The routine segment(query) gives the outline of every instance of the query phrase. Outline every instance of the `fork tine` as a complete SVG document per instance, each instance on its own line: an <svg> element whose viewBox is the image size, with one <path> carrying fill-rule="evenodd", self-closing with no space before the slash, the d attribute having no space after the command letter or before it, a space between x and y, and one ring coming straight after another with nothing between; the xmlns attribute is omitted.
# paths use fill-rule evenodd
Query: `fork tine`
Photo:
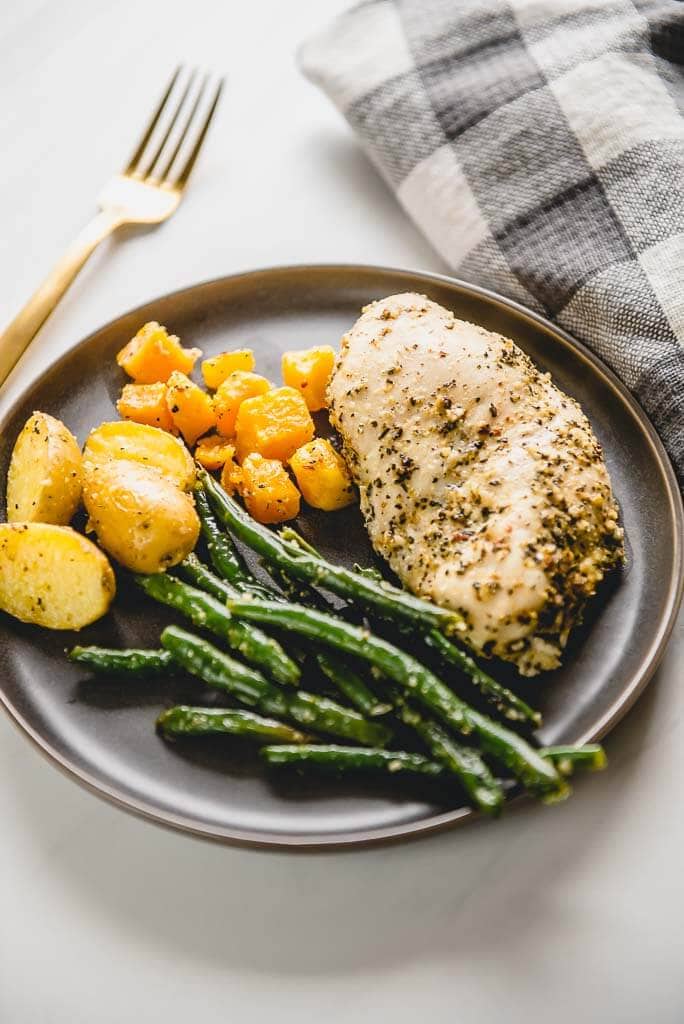
<svg viewBox="0 0 684 1024"><path fill-rule="evenodd" d="M210 106L194 146L187 159L184 166L180 172L178 177L174 183L174 187L182 190L186 185L200 151L219 102L225 79L221 78L218 83L211 106Z"/></svg>
<svg viewBox="0 0 684 1024"><path fill-rule="evenodd" d="M141 139L136 149L124 171L124 174L130 174L134 173L156 127L177 81L179 75L182 69L182 65L179 65L174 72L167 88Z"/></svg>
<svg viewBox="0 0 684 1024"><path fill-rule="evenodd" d="M156 175L156 177L168 183L168 179L170 172L187 136L188 132L197 112L209 81L210 77L208 73L204 78L198 91L191 109L186 119L176 144L166 164L165 168Z"/></svg>
<svg viewBox="0 0 684 1024"><path fill-rule="evenodd" d="M145 177L154 181L160 181L161 174L155 169L162 156L175 127L181 112L187 102L187 99L194 85L198 74L196 69L194 69L187 81L172 117L169 123L162 139L157 148L157 152L148 165Z"/></svg>

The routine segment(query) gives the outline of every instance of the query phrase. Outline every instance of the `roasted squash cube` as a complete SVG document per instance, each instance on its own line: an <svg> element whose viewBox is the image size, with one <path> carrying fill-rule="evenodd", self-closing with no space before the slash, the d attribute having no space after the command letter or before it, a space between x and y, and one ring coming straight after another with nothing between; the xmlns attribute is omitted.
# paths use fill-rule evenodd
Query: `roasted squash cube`
<svg viewBox="0 0 684 1024"><path fill-rule="evenodd" d="M272 386L268 380L261 376L252 372L238 370L231 373L219 387L214 397L214 406L217 417L217 428L219 433L226 437L231 437L235 434L236 420L241 403L247 399L260 395L270 390Z"/></svg>
<svg viewBox="0 0 684 1024"><path fill-rule="evenodd" d="M327 511L338 510L352 503L355 498L351 477L344 461L327 439L317 438L299 448L289 460L300 490L306 502L313 507Z"/></svg>
<svg viewBox="0 0 684 1024"><path fill-rule="evenodd" d="M202 354L200 349L186 349L182 347L177 337L168 334L167 329L156 322L149 322L142 327L134 337L117 355L116 361L135 382L143 384L167 381L173 371L179 371L186 374L191 372L198 357Z"/></svg>
<svg viewBox="0 0 684 1024"><path fill-rule="evenodd" d="M235 452L235 446L220 435L214 434L201 438L198 442L194 452L195 458L204 468L211 472L221 469L227 461L232 460Z"/></svg>
<svg viewBox="0 0 684 1024"><path fill-rule="evenodd" d="M122 418L141 424L158 427L168 432L178 433L166 402L167 390L166 384L162 382L157 382L152 384L128 384L123 387L121 395L117 403L117 410Z"/></svg>
<svg viewBox="0 0 684 1024"><path fill-rule="evenodd" d="M183 373L174 371L169 378L167 385L167 405L175 426L180 431L188 445L193 445L197 439L216 425L216 418L211 397Z"/></svg>
<svg viewBox="0 0 684 1024"><path fill-rule="evenodd" d="M216 356L204 360L201 365L201 369L206 386L212 390L216 390L231 373L235 371L249 372L254 370L255 360L252 350L245 349L222 352Z"/></svg>
<svg viewBox="0 0 684 1024"><path fill-rule="evenodd" d="M303 350L285 352L282 357L282 371L284 384L293 387L301 392L310 411L317 411L327 406L326 389L334 366L335 356L334 350L327 345Z"/></svg>
<svg viewBox="0 0 684 1024"><path fill-rule="evenodd" d="M235 462L232 456L223 464L220 480L222 487L227 493L232 495L236 491L241 492L243 476L241 467Z"/></svg>
<svg viewBox="0 0 684 1024"><path fill-rule="evenodd" d="M247 509L257 521L264 524L279 523L296 517L300 507L300 495L281 462L275 459L266 459L254 452L246 457L240 469L240 480L239 489Z"/></svg>
<svg viewBox="0 0 684 1024"><path fill-rule="evenodd" d="M277 459L284 462L303 444L312 439L314 432L314 425L306 403L299 392L289 387L282 387L243 402L239 409L236 424L237 459L241 462L254 451L268 459Z"/></svg>

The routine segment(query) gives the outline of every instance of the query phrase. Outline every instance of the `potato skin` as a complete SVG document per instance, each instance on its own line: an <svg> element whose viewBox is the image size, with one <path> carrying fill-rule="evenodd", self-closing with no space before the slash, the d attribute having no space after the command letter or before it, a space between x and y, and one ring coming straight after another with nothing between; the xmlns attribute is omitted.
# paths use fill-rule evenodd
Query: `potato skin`
<svg viewBox="0 0 684 1024"><path fill-rule="evenodd" d="M126 420L104 422L90 432L83 451L83 460L92 463L103 463L113 460L129 460L150 467L155 467L172 480L183 490L191 490L195 482L195 467L192 457L183 442L160 428Z"/></svg>
<svg viewBox="0 0 684 1024"><path fill-rule="evenodd" d="M27 421L17 439L11 457L7 480L7 519L9 523L22 522L40 522L64 526L70 522L80 502L82 485L82 461L79 446L74 436L61 421L45 413L36 411Z"/></svg>
<svg viewBox="0 0 684 1024"><path fill-rule="evenodd" d="M106 613L115 595L116 585L114 573L104 553L90 541L69 527L42 523L0 524L0 609L25 622L59 630L64 629L77 630L91 623Z"/></svg>
<svg viewBox="0 0 684 1024"><path fill-rule="evenodd" d="M102 463L84 463L84 503L89 516L89 526L96 532L100 545L123 566L133 571L144 573L161 572L183 560L193 550L198 538L200 526L192 497L184 492L159 469L129 460L118 459Z"/></svg>

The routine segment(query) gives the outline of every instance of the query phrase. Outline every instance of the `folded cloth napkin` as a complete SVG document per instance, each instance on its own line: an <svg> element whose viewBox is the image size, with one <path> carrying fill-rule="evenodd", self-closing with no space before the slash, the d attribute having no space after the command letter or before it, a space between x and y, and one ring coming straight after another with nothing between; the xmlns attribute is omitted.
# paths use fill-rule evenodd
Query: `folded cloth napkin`
<svg viewBox="0 0 684 1024"><path fill-rule="evenodd" d="M684 483L684 4L674 0L371 0L355 7L302 47L299 60L306 75L321 86L341 110L410 215L458 276L502 293L550 317L588 345L612 367L649 413Z"/></svg>

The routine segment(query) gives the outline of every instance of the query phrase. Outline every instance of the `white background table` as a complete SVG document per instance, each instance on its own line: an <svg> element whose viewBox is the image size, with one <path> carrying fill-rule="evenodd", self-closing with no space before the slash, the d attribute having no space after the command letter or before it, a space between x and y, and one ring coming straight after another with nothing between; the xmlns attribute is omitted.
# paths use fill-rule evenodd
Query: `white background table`
<svg viewBox="0 0 684 1024"><path fill-rule="evenodd" d="M684 631L681 624L654 684L608 741L610 771L578 782L575 799L555 809L527 806L496 824L478 825L419 842L351 854L293 855L248 852L195 841L131 818L75 786L44 761L4 716L0 718L0 1021L4 1024L224 1023L450 1020L463 1024L600 1021L604 1024L679 1024L684 1018L684 823L681 782L684 775ZM258 266L307 261L356 261L439 270L445 269L398 207L328 102L298 74L293 54L299 41L344 5L336 0L192 0L106 0L5 0L0 6L0 95L2 154L0 165L0 323L8 320L89 214L100 183L121 163L174 62L182 58L228 72L228 90L187 198L174 218L160 229L115 240L96 255L11 381L2 408L60 352L106 321L154 296L200 280Z"/></svg>

